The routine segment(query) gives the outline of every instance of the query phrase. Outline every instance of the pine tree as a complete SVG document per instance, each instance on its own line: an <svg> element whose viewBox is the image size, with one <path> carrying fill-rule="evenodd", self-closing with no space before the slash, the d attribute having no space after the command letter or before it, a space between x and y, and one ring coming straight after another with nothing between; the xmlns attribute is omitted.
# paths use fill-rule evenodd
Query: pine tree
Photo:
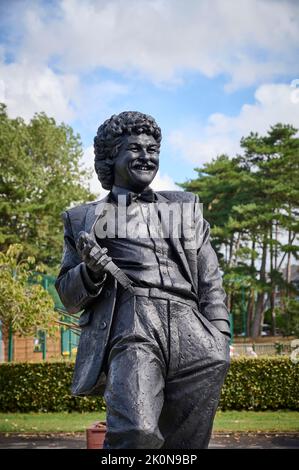
<svg viewBox="0 0 299 470"><path fill-rule="evenodd" d="M240 141L244 153L233 158L221 155L196 170L199 176L180 185L185 189L197 193L204 205L204 216L210 222L212 229L213 244L219 256L228 297L228 308L232 311L244 312L244 307L240 303L245 289L247 298L247 333L251 332L254 338L260 334L266 306L270 302L273 333L275 332L275 314L276 292L288 286L289 294L294 290L282 279L281 268L286 260L289 273L292 256L298 259L298 246L295 241L299 230L298 214L299 202L299 140L296 136L298 130L288 125L277 124L270 129L265 137L252 133ZM284 233L288 234L287 242L284 241Z"/></svg>

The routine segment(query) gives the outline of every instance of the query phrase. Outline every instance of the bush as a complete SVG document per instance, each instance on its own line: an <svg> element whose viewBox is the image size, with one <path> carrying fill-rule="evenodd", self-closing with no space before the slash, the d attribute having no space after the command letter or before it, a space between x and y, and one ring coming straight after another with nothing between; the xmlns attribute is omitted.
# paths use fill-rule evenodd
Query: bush
<svg viewBox="0 0 299 470"><path fill-rule="evenodd" d="M222 390L220 405L221 410L273 410L282 409L299 410L299 364L295 364L286 356L274 357L240 358L233 360Z"/></svg>
<svg viewBox="0 0 299 470"><path fill-rule="evenodd" d="M74 363L70 362L45 362L43 363L8 363L0 364L0 411L5 412L46 412L77 411L98 411L105 408L103 397L72 397L70 393L70 389L73 373Z"/></svg>
<svg viewBox="0 0 299 470"><path fill-rule="evenodd" d="M72 397L69 392L72 378L74 364L69 362L49 363L22 363L0 364L0 412L34 412L41 411L45 412L78 411L98 411L105 408L103 397ZM222 391L220 406L222 410L232 409L237 410L271 410L282 409L299 410L299 364L292 363L289 357L283 357L248 358L234 359L232 363Z"/></svg>

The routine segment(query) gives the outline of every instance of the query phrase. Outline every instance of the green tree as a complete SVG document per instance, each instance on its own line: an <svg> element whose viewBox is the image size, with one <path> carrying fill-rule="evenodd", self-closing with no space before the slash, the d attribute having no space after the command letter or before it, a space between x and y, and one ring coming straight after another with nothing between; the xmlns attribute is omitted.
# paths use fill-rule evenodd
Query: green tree
<svg viewBox="0 0 299 470"><path fill-rule="evenodd" d="M284 336L289 336L294 335L299 337L299 301L294 298L286 299L285 310L278 309L277 316L277 326Z"/></svg>
<svg viewBox="0 0 299 470"><path fill-rule="evenodd" d="M278 124L272 127L264 137L254 133L241 140L241 145L244 150L244 154L241 158L242 165L254 175L257 184L254 198L257 208L257 213L260 214L257 226L259 234L260 248L262 253L259 274L259 281L260 289L257 296L254 321L252 327L252 334L255 338L260 332L266 301L269 300L271 306L273 334L275 330L275 302L277 287L282 287L283 281L279 271L286 256L287 256L287 272L290 272L291 254L297 257L299 247L294 243L299 229L298 221L299 193L298 181L299 173L299 139L296 135L298 130L289 125ZM288 244L283 243L281 237L284 233L288 233ZM289 285L291 278L286 278ZM280 261L278 256L283 255Z"/></svg>
<svg viewBox="0 0 299 470"><path fill-rule="evenodd" d="M0 110L0 250L5 251L11 243L22 243L25 255L31 256L51 267L56 267L61 258L62 230L61 212L70 206L94 199L94 195L89 191L87 182L90 174L81 168L79 162L82 155L82 148L79 136L74 134L72 128L62 123L58 125L53 118L47 117L44 113L36 114L27 125L22 118L10 119L7 114L5 105L1 104Z"/></svg>
<svg viewBox="0 0 299 470"><path fill-rule="evenodd" d="M184 189L197 193L204 205L204 215L211 225L212 242L220 260L221 266L225 274L224 281L227 294L228 309L241 312L242 308L235 303L240 303L242 284L241 280L244 280L243 287L250 288L248 281L254 273L254 261L256 257L255 247L248 244L251 239L251 230L255 225L253 221L249 222L248 213L245 217L239 209L244 206L249 211L255 212L255 207L252 207L252 195L255 182L254 178L249 171L241 167L239 157L230 159L227 155L220 155L211 162L203 164L203 168L195 168L198 173L198 178L181 184ZM246 261L250 255L252 261L251 266L247 266Z"/></svg>
<svg viewBox="0 0 299 470"><path fill-rule="evenodd" d="M227 294L227 303L230 311L244 314L244 291L247 299L247 333L251 332L254 337L260 333L266 306L270 302L273 332L275 331L276 294L278 290L283 291L287 297L293 295L294 291L290 283L290 278L285 282L280 271L286 261L289 274L292 256L298 259L299 246L295 243L299 230L298 212L299 204L299 140L296 129L288 125L276 124L264 137L254 133L240 140L244 153L233 158L221 155L197 169L198 177L180 185L185 189L197 193L204 205L204 216L211 224L212 242L218 254L224 274L224 281ZM289 236L285 244L285 234ZM235 324L245 323L239 321Z"/></svg>
<svg viewBox="0 0 299 470"><path fill-rule="evenodd" d="M54 323L58 321L58 314L54 310L54 303L52 298L44 288L38 283L38 279L32 269L41 269L40 265L36 267L34 258L27 257L27 258L22 257L23 253L23 246L16 244L10 246L6 253L0 252L0 319L4 330L11 329L12 332L17 333L23 336L34 336L39 329L52 334L57 327ZM32 282L34 277L35 282Z"/></svg>

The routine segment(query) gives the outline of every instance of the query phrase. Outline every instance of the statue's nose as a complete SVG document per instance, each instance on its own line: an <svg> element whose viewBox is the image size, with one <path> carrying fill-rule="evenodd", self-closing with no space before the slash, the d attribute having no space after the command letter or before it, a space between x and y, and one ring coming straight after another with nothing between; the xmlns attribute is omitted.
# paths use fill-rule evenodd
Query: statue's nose
<svg viewBox="0 0 299 470"><path fill-rule="evenodd" d="M150 155L147 151L146 149L141 149L140 151L139 158L143 160L148 160L150 159Z"/></svg>

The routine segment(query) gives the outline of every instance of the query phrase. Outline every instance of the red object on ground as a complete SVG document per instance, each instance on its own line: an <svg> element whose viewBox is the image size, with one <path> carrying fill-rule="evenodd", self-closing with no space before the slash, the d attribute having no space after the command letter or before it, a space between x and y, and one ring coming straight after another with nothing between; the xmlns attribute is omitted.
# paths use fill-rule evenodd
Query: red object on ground
<svg viewBox="0 0 299 470"><path fill-rule="evenodd" d="M98 421L98 422L93 423L90 427L86 429L87 449L102 449L105 437L106 429L106 424L107 423Z"/></svg>

